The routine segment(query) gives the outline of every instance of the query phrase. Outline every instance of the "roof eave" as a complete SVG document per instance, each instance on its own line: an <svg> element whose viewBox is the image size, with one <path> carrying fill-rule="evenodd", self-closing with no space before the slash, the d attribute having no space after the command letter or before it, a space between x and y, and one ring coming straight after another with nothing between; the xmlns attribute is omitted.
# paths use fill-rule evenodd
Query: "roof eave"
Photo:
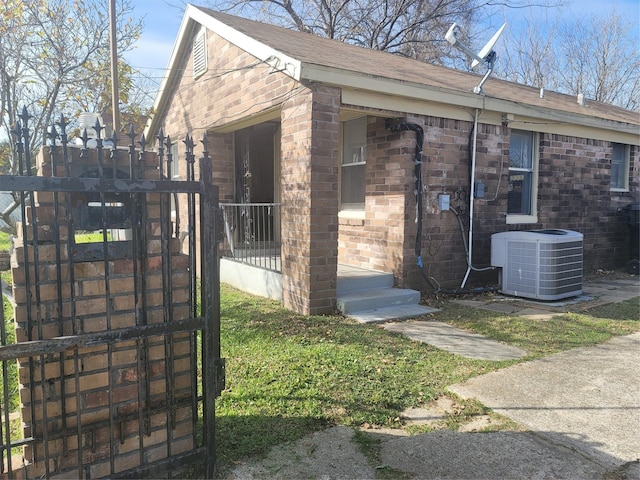
<svg viewBox="0 0 640 480"><path fill-rule="evenodd" d="M196 7L190 5L189 13L193 19L224 39L258 59L270 65L275 69L289 76L295 80L300 80L301 61L300 61L281 52L257 40L222 22Z"/></svg>
<svg viewBox="0 0 640 480"><path fill-rule="evenodd" d="M563 123L578 125L586 127L615 131L638 135L640 126L618 121L612 120L571 112L528 104L526 105L511 101L488 96L484 107L488 110L517 115L522 116L534 117L543 121Z"/></svg>
<svg viewBox="0 0 640 480"><path fill-rule="evenodd" d="M275 70L283 73L298 81L300 80L301 62L278 51L264 44L221 22L195 6L188 4L185 11L176 40L174 44L166 72L159 89L159 93L154 101L153 110L155 114L151 116L144 131L146 139L150 135L155 135L159 127L158 123L163 116L161 113L167 109L175 84L180 80L178 63L184 59L184 54L190 47L189 41L197 24L202 25L209 30L264 62L268 64Z"/></svg>
<svg viewBox="0 0 640 480"><path fill-rule="evenodd" d="M343 87L410 98L423 102L436 102L466 109L477 109L537 118L543 121L572 124L615 131L621 131L631 134L637 134L640 126L551 108L519 103L504 99L478 94L471 91L467 92L442 88L381 77L376 77L351 71L305 63L301 67L301 79L307 81L325 83Z"/></svg>
<svg viewBox="0 0 640 480"><path fill-rule="evenodd" d="M352 71L305 63L302 66L301 79L306 81L332 84L340 87L353 88L391 95L395 95L419 99L425 101L436 101L468 108L483 108L483 97L472 92L467 93L433 87L415 83L368 75ZM425 93L430 93L434 95L426 97Z"/></svg>

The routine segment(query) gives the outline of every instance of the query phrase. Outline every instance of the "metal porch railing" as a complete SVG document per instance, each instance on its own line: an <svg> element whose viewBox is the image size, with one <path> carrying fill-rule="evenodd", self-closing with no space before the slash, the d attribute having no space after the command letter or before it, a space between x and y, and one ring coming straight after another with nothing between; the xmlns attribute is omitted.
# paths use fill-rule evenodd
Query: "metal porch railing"
<svg viewBox="0 0 640 480"><path fill-rule="evenodd" d="M242 263L277 272L281 271L280 203L220 203L224 216L225 242L221 249L221 257L226 258Z"/></svg>

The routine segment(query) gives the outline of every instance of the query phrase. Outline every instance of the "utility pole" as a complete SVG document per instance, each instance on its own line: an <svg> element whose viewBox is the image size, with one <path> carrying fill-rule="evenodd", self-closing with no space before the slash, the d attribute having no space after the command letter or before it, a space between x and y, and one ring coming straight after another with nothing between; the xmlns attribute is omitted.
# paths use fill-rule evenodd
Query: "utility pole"
<svg viewBox="0 0 640 480"><path fill-rule="evenodd" d="M110 47L112 90L112 104L113 126L116 136L120 131L119 93L117 46L116 25L116 0L110 0L110 6L109 10L110 18Z"/></svg>

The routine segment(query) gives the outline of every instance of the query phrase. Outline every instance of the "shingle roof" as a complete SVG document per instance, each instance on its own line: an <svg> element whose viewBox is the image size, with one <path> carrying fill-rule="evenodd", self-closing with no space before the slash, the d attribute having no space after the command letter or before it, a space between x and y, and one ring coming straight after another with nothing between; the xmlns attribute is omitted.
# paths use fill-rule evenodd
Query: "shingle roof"
<svg viewBox="0 0 640 480"><path fill-rule="evenodd" d="M609 138L613 132L626 143L640 144L640 114L611 105L586 99L585 105L580 105L574 96L547 91L541 99L539 89L492 77L483 85L483 95L474 94L472 89L480 83L481 75L429 64L397 55L356 46L333 40L227 14L202 7L188 5L174 46L169 65L154 104L156 115L152 116L144 132L153 135L160 123L171 100L171 94L181 75L181 68L175 68L189 48L196 26L202 24L231 43L264 61L283 61L293 71L286 70L293 78L328 83L350 92L360 90L391 99L402 97L418 103L425 101L465 108L478 108L503 114L514 114L523 121L546 122L547 128L553 124L592 128L589 135L599 132L594 138Z"/></svg>
<svg viewBox="0 0 640 480"><path fill-rule="evenodd" d="M276 50L305 64L325 67L367 76L388 79L461 93L470 93L481 79L480 75L425 63L393 54L364 48L310 34L250 20L200 7L196 7L212 17L234 29ZM539 89L492 77L483 87L484 95L488 98L500 99L522 105L571 113L579 115L640 126L640 114L611 105L586 99L586 106L580 105L575 97L547 91L541 99Z"/></svg>

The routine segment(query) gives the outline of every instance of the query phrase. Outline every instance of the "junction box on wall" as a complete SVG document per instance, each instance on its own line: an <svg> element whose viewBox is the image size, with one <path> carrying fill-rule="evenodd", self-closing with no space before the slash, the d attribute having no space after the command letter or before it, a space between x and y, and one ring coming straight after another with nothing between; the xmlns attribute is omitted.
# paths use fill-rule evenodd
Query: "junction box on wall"
<svg viewBox="0 0 640 480"><path fill-rule="evenodd" d="M440 194L438 198L438 207L439 211L448 211L450 208L450 195L446 194Z"/></svg>

